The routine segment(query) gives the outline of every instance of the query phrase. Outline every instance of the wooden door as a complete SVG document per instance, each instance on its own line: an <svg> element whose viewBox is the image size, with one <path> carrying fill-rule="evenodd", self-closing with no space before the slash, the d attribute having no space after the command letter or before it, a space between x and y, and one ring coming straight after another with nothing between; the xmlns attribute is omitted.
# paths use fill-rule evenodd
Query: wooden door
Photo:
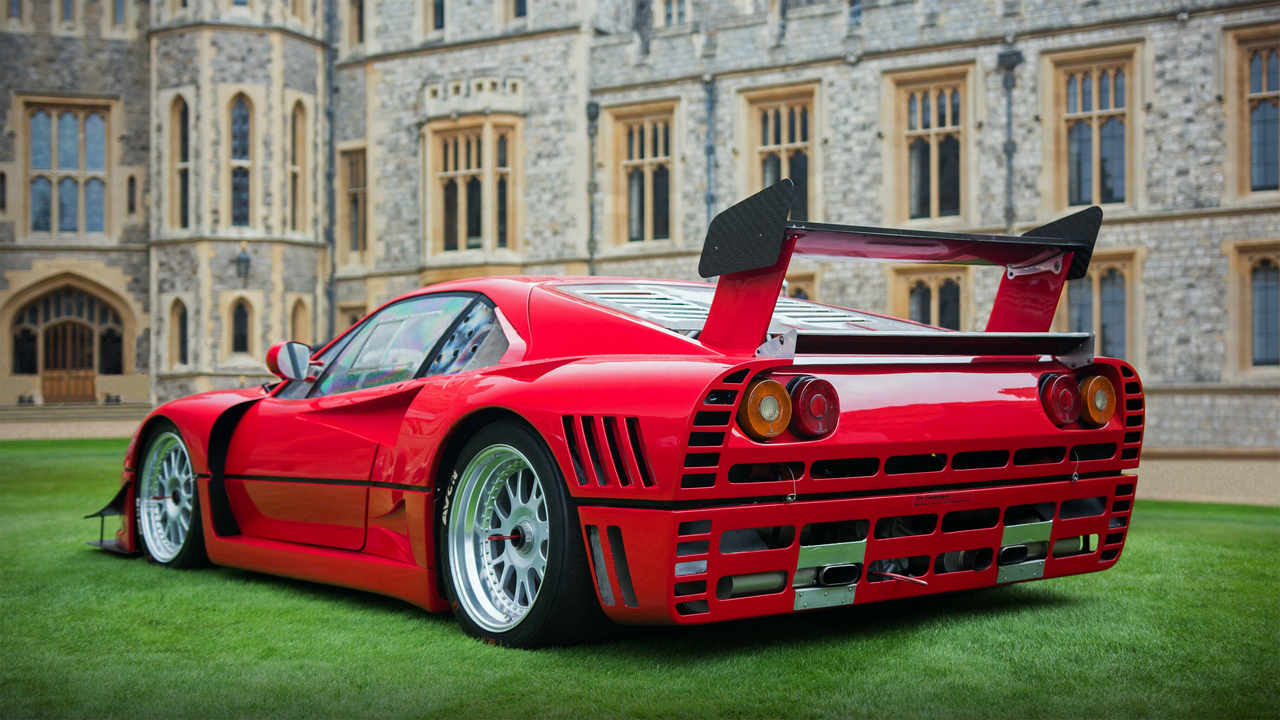
<svg viewBox="0 0 1280 720"><path fill-rule="evenodd" d="M46 403L78 402L92 402L96 399L94 387L94 331L90 326L74 321L67 321L48 326L44 331L44 367L42 377L43 395Z"/></svg>

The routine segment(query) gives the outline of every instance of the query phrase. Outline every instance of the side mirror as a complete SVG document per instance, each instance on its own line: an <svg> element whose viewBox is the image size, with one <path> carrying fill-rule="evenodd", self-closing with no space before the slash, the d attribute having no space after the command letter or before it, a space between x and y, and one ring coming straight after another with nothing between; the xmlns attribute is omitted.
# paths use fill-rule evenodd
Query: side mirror
<svg viewBox="0 0 1280 720"><path fill-rule="evenodd" d="M266 357L266 365L270 372L279 377L286 380L297 381L307 379L310 361L310 349L308 345L293 341L276 343L268 351Z"/></svg>

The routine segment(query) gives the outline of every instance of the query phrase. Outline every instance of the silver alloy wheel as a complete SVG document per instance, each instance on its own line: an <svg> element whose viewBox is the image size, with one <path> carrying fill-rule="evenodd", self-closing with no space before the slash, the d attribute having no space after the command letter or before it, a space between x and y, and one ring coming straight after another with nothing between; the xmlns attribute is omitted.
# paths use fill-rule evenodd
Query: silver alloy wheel
<svg viewBox="0 0 1280 720"><path fill-rule="evenodd" d="M525 618L536 599L546 573L550 528L545 494L540 480L526 457L512 446L492 445L479 452L463 471L452 500L446 541L450 571L457 598L470 618L489 632L505 632L515 627Z"/></svg>
<svg viewBox="0 0 1280 720"><path fill-rule="evenodd" d="M165 432L156 438L148 453L138 485L138 514L140 527L148 550L157 562L164 563L172 561L182 549L189 533L196 488L194 476L187 450L181 439L174 432Z"/></svg>

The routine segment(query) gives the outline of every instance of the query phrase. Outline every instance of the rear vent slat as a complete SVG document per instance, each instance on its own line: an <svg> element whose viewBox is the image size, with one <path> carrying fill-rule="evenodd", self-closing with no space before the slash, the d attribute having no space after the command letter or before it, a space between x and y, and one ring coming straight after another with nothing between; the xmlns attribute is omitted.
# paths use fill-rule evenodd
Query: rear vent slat
<svg viewBox="0 0 1280 720"><path fill-rule="evenodd" d="M612 417L604 417L605 436L609 449L611 458L620 483L624 487L632 485L631 475L627 465L624 461L619 447L620 443L616 418Z"/></svg>
<svg viewBox="0 0 1280 720"><path fill-rule="evenodd" d="M606 530L614 567L624 604L628 607L634 608L638 606L627 559L621 531L619 527L610 525Z"/></svg>
<svg viewBox="0 0 1280 720"><path fill-rule="evenodd" d="M1064 459L1067 451L1065 447L1042 447L1038 448L1026 448L1016 451L1014 455L1014 465L1018 466L1061 463Z"/></svg>
<svg viewBox="0 0 1280 720"><path fill-rule="evenodd" d="M652 473L649 466L640 431L639 419L635 417L627 417L626 422L632 455L644 487L652 487L654 483Z"/></svg>
<svg viewBox="0 0 1280 720"><path fill-rule="evenodd" d="M586 485L588 481L584 468L578 441L576 435L574 417L570 415L567 415L562 418L564 427L566 440L577 480L580 485Z"/></svg>
<svg viewBox="0 0 1280 720"><path fill-rule="evenodd" d="M587 525L588 543L591 551L593 567L597 585L603 603L607 606L613 606L615 601L607 569L597 526L593 525Z"/></svg>
<svg viewBox="0 0 1280 720"><path fill-rule="evenodd" d="M1070 453L1070 459L1074 461L1085 461L1110 459L1114 457L1117 449L1116 443L1098 443L1096 444L1078 445L1073 447Z"/></svg>
<svg viewBox="0 0 1280 720"><path fill-rule="evenodd" d="M684 474L681 479L680 488L705 488L714 486L716 477L715 473L695 473L693 474Z"/></svg>
<svg viewBox="0 0 1280 720"><path fill-rule="evenodd" d="M902 474L932 472L939 472L946 468L947 454L934 453L926 454L895 456L891 457L886 460L884 469L886 474Z"/></svg>
<svg viewBox="0 0 1280 720"><path fill-rule="evenodd" d="M988 451L969 451L957 453L952 457L952 469L959 470L984 469L1005 467L1009 463L1010 454L1008 450L990 450Z"/></svg>
<svg viewBox="0 0 1280 720"><path fill-rule="evenodd" d="M581 426L584 436L584 444L587 448L596 479L601 486L608 485L608 479L604 472L600 454L595 435L595 418L591 416L581 416Z"/></svg>
<svg viewBox="0 0 1280 720"><path fill-rule="evenodd" d="M709 392L705 400L705 404L712 405L731 405L735 402L738 391L726 389L717 389Z"/></svg>
<svg viewBox="0 0 1280 720"><path fill-rule="evenodd" d="M690 453L685 456L684 467L689 468L713 468L719 463L720 453Z"/></svg>
<svg viewBox="0 0 1280 720"><path fill-rule="evenodd" d="M725 426L729 424L730 415L730 411L700 411L695 414L694 426Z"/></svg>
<svg viewBox="0 0 1280 720"><path fill-rule="evenodd" d="M723 445L724 441L725 433L721 432L691 432L689 440L689 447L713 447Z"/></svg>

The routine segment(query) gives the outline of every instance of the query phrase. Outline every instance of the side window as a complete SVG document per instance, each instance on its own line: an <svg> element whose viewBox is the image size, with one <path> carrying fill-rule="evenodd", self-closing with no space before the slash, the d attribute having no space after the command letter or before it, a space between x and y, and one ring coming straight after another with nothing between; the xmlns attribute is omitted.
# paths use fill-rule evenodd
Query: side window
<svg viewBox="0 0 1280 720"><path fill-rule="evenodd" d="M387 307L359 327L317 383L311 395L328 395L384 385L412 378L416 373L427 353L454 321L473 301L474 297L453 295L416 297Z"/></svg>
<svg viewBox="0 0 1280 720"><path fill-rule="evenodd" d="M472 306L433 356L425 374L429 376L449 374L486 367L496 364L509 347L505 334L501 329L494 309L487 302L481 301Z"/></svg>

